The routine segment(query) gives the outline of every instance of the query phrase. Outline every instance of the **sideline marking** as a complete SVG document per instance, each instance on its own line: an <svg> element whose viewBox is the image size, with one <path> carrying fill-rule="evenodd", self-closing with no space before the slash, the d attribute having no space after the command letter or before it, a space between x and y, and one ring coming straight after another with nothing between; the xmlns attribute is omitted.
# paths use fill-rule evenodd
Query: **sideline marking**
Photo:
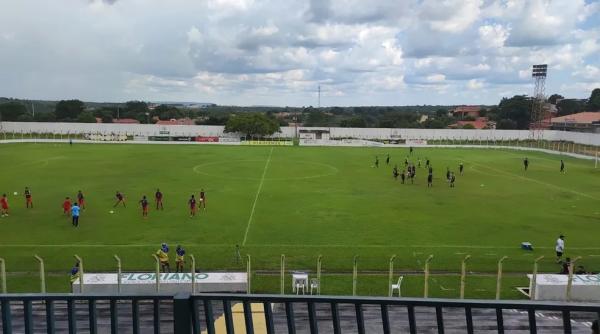
<svg viewBox="0 0 600 334"><path fill-rule="evenodd" d="M315 244L247 244L246 247L261 248L273 248L278 247L301 248L379 248L402 249L418 248L445 249L461 248L474 249L511 249L520 250L520 248L513 246L454 245L375 245L371 244L357 245L350 244L346 245L336 244L325 244L321 245ZM15 247L20 247L24 248L33 247L45 247L49 248L56 247L88 247L92 248L119 247L154 247L165 241L157 241L157 242L145 244L53 244L0 244L0 248ZM202 243L198 244L192 243L185 243L189 247L234 247L236 242L230 243ZM600 247L568 247L572 250L600 250ZM538 246L536 249L554 249L555 247ZM486 253L485 256L493 256L498 255L495 253ZM413 252L413 256L424 254L421 252ZM600 255L588 255L592 257Z"/></svg>
<svg viewBox="0 0 600 334"><path fill-rule="evenodd" d="M243 243L242 241L242 246L245 246L247 240L247 236L251 225L252 220L255 210L256 204L263 186L264 181L267 170L270 163L273 150L272 146L267 160L264 167L262 175L256 195L248 221L244 236Z"/></svg>
<svg viewBox="0 0 600 334"><path fill-rule="evenodd" d="M507 176L524 180L536 183L552 188L573 193L574 194L585 197L595 200L600 200L600 199L588 194L577 191L559 186L520 175L509 172L503 171L487 165L478 163L471 161L468 162L471 164L485 168Z"/></svg>

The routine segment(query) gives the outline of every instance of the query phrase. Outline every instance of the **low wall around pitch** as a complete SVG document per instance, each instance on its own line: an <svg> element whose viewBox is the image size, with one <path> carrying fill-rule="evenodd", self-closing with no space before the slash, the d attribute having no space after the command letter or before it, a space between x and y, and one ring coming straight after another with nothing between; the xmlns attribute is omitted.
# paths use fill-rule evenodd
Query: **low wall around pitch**
<svg viewBox="0 0 600 334"><path fill-rule="evenodd" d="M248 281L247 273L243 272L222 272L217 273L195 273L195 292L210 292L242 293L247 291ZM156 273L121 273L121 293L144 294L149 294L157 291ZM83 276L83 293L105 293L114 294L118 293L118 278L117 273L85 273ZM192 292L192 273L161 273L159 283L159 291L165 293ZM80 283L79 279L72 283L72 289L73 293L81 293Z"/></svg>

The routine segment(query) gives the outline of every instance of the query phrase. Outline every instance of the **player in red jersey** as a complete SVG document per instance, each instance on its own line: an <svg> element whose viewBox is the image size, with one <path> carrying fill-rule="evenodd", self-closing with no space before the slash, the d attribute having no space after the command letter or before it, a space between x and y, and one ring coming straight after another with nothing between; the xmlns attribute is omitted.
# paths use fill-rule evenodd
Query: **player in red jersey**
<svg viewBox="0 0 600 334"><path fill-rule="evenodd" d="M126 207L124 195L118 191L117 191L115 196L117 200L113 207L115 207L119 204L122 203L124 208L125 207Z"/></svg>
<svg viewBox="0 0 600 334"><path fill-rule="evenodd" d="M142 199L139 202L142 208L142 216L145 218L149 217L148 216L148 201L145 195L144 195Z"/></svg>
<svg viewBox="0 0 600 334"><path fill-rule="evenodd" d="M30 189L27 187L25 187L24 193L26 201L26 208L33 208L32 197L32 195Z"/></svg>
<svg viewBox="0 0 600 334"><path fill-rule="evenodd" d="M64 201L62 206L63 208L63 214L70 216L71 214L71 201L69 197L66 197Z"/></svg>
<svg viewBox="0 0 600 334"><path fill-rule="evenodd" d="M196 208L197 203L195 198L193 194L192 194L190 199L188 201L189 206L190 210L190 218L194 217L196 215L197 207Z"/></svg>
<svg viewBox="0 0 600 334"><path fill-rule="evenodd" d="M162 210L164 210L163 204L162 199L163 201L163 195L162 193L158 188L155 194L156 209L158 210L159 208Z"/></svg>
<svg viewBox="0 0 600 334"><path fill-rule="evenodd" d="M1 217L8 217L9 213L9 207L7 197L6 193L5 195L4 193L0 199L0 209Z"/></svg>
<svg viewBox="0 0 600 334"><path fill-rule="evenodd" d="M204 210L206 210L206 198L205 191L202 189L201 188L200 195L200 202Z"/></svg>
<svg viewBox="0 0 600 334"><path fill-rule="evenodd" d="M77 197L78 205L81 209L85 209L85 198L81 190L79 190L77 194Z"/></svg>

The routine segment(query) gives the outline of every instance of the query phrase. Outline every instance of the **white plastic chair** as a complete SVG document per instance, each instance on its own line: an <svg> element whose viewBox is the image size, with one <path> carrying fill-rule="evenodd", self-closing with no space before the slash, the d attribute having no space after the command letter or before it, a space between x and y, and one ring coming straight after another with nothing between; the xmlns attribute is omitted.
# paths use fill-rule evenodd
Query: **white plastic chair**
<svg viewBox="0 0 600 334"><path fill-rule="evenodd" d="M313 294L313 290L316 290L318 294L319 289L319 285L320 283L318 279L314 278L312 278L310 284L310 292L311 296Z"/></svg>
<svg viewBox="0 0 600 334"><path fill-rule="evenodd" d="M295 283L295 290L297 295L299 294L300 290L301 289L302 289L302 293L304 296L305 292L305 284L303 280L297 280Z"/></svg>
<svg viewBox="0 0 600 334"><path fill-rule="evenodd" d="M392 297L393 295L395 290L398 290L398 297L401 297L401 285L403 278L403 276L400 276L396 284L392 284L391 287Z"/></svg>

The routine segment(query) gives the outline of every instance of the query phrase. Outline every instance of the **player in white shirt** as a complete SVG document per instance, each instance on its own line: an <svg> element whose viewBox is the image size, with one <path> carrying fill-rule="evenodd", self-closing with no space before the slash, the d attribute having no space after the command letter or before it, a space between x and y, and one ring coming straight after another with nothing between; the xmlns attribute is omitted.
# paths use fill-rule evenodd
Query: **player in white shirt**
<svg viewBox="0 0 600 334"><path fill-rule="evenodd" d="M557 263L560 263L564 250L564 236L562 235L560 235L556 242L555 250L556 250L557 259Z"/></svg>

